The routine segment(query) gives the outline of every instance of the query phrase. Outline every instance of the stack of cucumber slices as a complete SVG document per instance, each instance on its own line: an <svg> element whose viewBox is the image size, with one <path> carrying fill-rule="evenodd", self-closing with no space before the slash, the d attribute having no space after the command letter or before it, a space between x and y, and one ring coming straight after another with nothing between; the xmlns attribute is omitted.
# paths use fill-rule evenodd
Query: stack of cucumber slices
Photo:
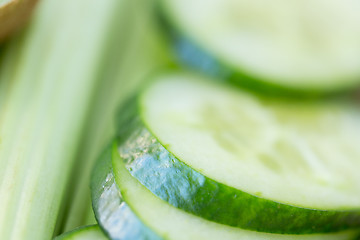
<svg viewBox="0 0 360 240"><path fill-rule="evenodd" d="M355 0L278 0L269 2L261 0L198 0L159 0L158 7L161 17L170 32L181 60L204 72L180 71L165 72L152 77L151 83L121 109L118 121L118 137L103 153L94 169L91 183L93 208L100 228L111 240L157 239L185 240L189 239L300 240L353 240L360 238L360 106L348 97L301 100L297 98L278 98L248 92L237 86L253 86L259 90L269 89L279 94L285 91L291 95L340 92L360 83L360 3ZM104 238L97 226L79 230L78 235L93 233Z"/></svg>
<svg viewBox="0 0 360 240"><path fill-rule="evenodd" d="M142 92L134 103L126 106L119 121L119 138L103 155L95 169L92 184L94 210L99 223L111 239L348 239L356 239L360 225L360 149L357 144L360 133L360 111L357 106L345 101L287 102L254 96L246 92L216 83L195 74L177 72L158 75L153 83Z"/></svg>
<svg viewBox="0 0 360 240"><path fill-rule="evenodd" d="M95 169L92 184L94 210L99 224L112 239L356 239L360 226L360 150L358 143L360 132L360 111L356 105L343 101L321 101L313 102L283 101L255 96L243 91L215 83L195 74L175 72L158 75L153 83L140 94L134 104L126 106L119 121L119 138L103 155Z"/></svg>

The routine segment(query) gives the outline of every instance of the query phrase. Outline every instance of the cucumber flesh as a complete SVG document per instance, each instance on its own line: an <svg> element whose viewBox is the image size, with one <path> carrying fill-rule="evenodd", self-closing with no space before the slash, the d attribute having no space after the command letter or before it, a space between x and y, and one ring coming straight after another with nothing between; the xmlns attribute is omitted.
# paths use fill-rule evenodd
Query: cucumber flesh
<svg viewBox="0 0 360 240"><path fill-rule="evenodd" d="M184 164L159 143L156 138L138 121L133 127L132 133L118 149L120 155L126 163L126 167L130 173L152 192L162 199L179 208L212 221L240 228L257 230L263 232L300 234L319 232L332 232L359 226L359 213L348 213L340 211L327 211L299 208L260 198L224 185L205 176Z"/></svg>
<svg viewBox="0 0 360 240"><path fill-rule="evenodd" d="M272 102L268 99L260 99L244 92L235 91L216 85L198 81L199 77L178 74L159 76L159 82L151 87L141 96L140 103L142 121L159 141L171 152L182 161L210 178L246 192L276 201L304 207L326 210L331 209L360 209L360 175L358 171L360 167L360 149L358 145L360 138L360 112L358 107L344 104L328 103L292 103Z"/></svg>
<svg viewBox="0 0 360 240"><path fill-rule="evenodd" d="M175 32L207 53L232 72L261 81L294 89L332 91L352 86L360 82L360 14L360 3L355 0L340 0L292 1L280 0L269 2L261 0L222 0L202 1L180 0L161 0L161 7L163 14ZM193 54L187 50L187 55Z"/></svg>
<svg viewBox="0 0 360 240"><path fill-rule="evenodd" d="M54 240L109 240L101 230L98 225L93 225L91 226L87 226L78 228L72 231L68 232L56 237Z"/></svg>
<svg viewBox="0 0 360 240"><path fill-rule="evenodd" d="M206 83L194 75L165 74L157 78L160 80L141 95L137 111L132 111L134 116L129 117L128 124L124 124L120 139L119 152L131 174L157 196L186 211L210 220L232 226L266 232L296 234L330 232L360 226L359 194L359 150L356 145L359 134L360 118L359 111L344 103L339 105L335 104L305 103L281 104L222 87L212 83Z"/></svg>
<svg viewBox="0 0 360 240"><path fill-rule="evenodd" d="M116 183L120 192L111 195L118 197L117 202L112 198L111 202L118 205L119 209L126 209L120 207L125 205L129 208L124 211L115 211L119 219L126 218L128 225L119 222L117 226L113 225L108 229L105 228L106 232L115 231L122 234L127 231L140 232L145 232L140 228L145 228L147 233L150 230L154 233L153 238L145 235L137 235L136 238L121 238L118 234L110 239L171 239L175 240L192 239L239 239L258 240L265 239L269 240L282 239L292 240L299 239L307 240L334 239L354 239L356 232L350 231L340 233L324 234L302 235L284 235L254 232L231 227L225 225L214 223L192 215L170 205L154 195L138 181L132 177L125 167L124 161L119 156L116 147L113 147L112 159L101 158L103 167L97 167L94 172L101 173L108 178L103 181L108 182L115 178ZM100 189L98 192L103 200L110 196L107 188L100 187L106 185L98 183ZM95 209L97 216L108 209L104 208L100 211ZM128 214L130 209L133 214ZM103 166L109 164L111 165L106 167ZM96 182L100 179L96 177ZM100 206L95 203L94 206ZM138 222L133 225L132 222ZM144 224L136 224L140 222Z"/></svg>

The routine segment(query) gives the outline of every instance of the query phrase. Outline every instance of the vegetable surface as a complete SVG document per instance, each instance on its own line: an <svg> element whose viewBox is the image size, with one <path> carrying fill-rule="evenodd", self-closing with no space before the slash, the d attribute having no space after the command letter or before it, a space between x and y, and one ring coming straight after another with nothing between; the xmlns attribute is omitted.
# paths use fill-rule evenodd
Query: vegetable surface
<svg viewBox="0 0 360 240"><path fill-rule="evenodd" d="M161 0L159 4L160 11L163 19L174 38L174 42L180 57L192 67L200 68L208 73L217 75L244 86L277 94L281 93L291 95L320 94L341 91L360 84L360 54L359 33L360 19L359 15L360 5L356 0L327 0L306 1L296 0L292 1L278 0L271 3L261 0L245 0L239 1L229 0L205 1Z"/></svg>
<svg viewBox="0 0 360 240"><path fill-rule="evenodd" d="M0 3L0 41L2 40L22 26L30 16L33 9L38 0L2 0Z"/></svg>
<svg viewBox="0 0 360 240"><path fill-rule="evenodd" d="M301 239L305 240L336 239L354 239L356 232L350 231L340 233L303 235L284 235L254 232L231 227L225 225L214 223L192 215L185 212L172 206L158 198L154 195L134 178L130 174L125 167L124 160L120 158L115 145L106 150L100 159L94 171L92 186L94 209L97 218L100 225L111 239L223 239L242 239L255 240L266 239L270 240L274 239L286 239L290 240Z"/></svg>
<svg viewBox="0 0 360 240"><path fill-rule="evenodd" d="M101 230L98 225L94 225L90 226L86 226L79 228L76 229L70 232L65 233L55 238L54 240L106 240L108 239Z"/></svg>
<svg viewBox="0 0 360 240"><path fill-rule="evenodd" d="M360 152L357 146L357 139L360 133L360 113L356 107L346 102L297 102L287 103L258 98L249 94L206 82L200 77L192 75L171 73L154 77L159 81L140 94L137 105L123 109L124 117L119 121L120 129L120 138L119 152L131 174L159 197L177 207L210 220L236 227L268 232L302 234L306 233L339 231L343 229L360 227L359 197L360 191L360 181L358 173Z"/></svg>
<svg viewBox="0 0 360 240"><path fill-rule="evenodd" d="M103 53L113 27L111 22L118 11L119 1L112 0L106 1L92 0L88 1L56 0L47 0L40 3L29 27L26 31L3 47L1 54L0 79L0 222L0 239L49 239L53 236L55 227L61 220L60 208L65 198L65 191L76 157L76 153L81 141L81 135L88 111L91 107L91 100L97 85L102 80L97 76L101 70L104 59Z"/></svg>
<svg viewBox="0 0 360 240"><path fill-rule="evenodd" d="M111 19L112 29L110 34L111 38L106 44L106 49L104 52L106 59L103 63L103 67L99 75L100 81L97 83L96 92L91 100L91 108L86 120L85 130L82 136L81 145L77 154L77 159L71 179L71 191L67 194L70 196L66 201L65 217L62 225L61 230L68 231L82 225L94 224L94 221L86 221L85 216L91 206L90 193L89 187L90 183L90 174L95 161L104 148L112 139L116 133L114 119L117 108L143 84L147 81L147 75L159 68L169 64L170 60L164 40L162 39L154 20L153 7L153 1L145 0L122 0L117 10L117 14Z"/></svg>

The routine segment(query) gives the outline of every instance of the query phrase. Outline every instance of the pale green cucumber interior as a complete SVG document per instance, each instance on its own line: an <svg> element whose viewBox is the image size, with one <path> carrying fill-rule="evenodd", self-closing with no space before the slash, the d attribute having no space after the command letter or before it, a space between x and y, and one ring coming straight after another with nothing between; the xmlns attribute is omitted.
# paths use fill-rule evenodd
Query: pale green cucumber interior
<svg viewBox="0 0 360 240"><path fill-rule="evenodd" d="M333 89L360 81L360 2L356 0L279 0L272 1L262 0L201 0L197 1L187 0L162 0L167 16L177 28L191 40L210 53L219 60L249 75L278 84L292 87L322 89Z"/></svg>
<svg viewBox="0 0 360 240"><path fill-rule="evenodd" d="M180 240L194 239L201 240L201 239L212 240L225 239L229 240L233 239L252 240L271 240L280 239L294 240L298 239L305 240L330 240L351 239L355 236L353 231L329 234L297 235L287 235L263 233L245 230L224 225L212 222L190 214L183 211L170 205L166 202L158 198L142 185L134 178L130 174L125 168L124 164L121 159L115 159L115 178L120 190L122 196L124 200L130 207L143 223L165 239Z"/></svg>
<svg viewBox="0 0 360 240"><path fill-rule="evenodd" d="M183 162L211 179L254 195L283 203L304 207L328 210L333 209L360 209L360 149L359 145L360 135L360 112L353 106L343 103L331 103L273 102L265 99L261 100L250 94L204 81L197 81L201 78L185 74L166 74L158 78L158 82L148 89L142 96L140 103L142 118L148 128L163 145Z"/></svg>
<svg viewBox="0 0 360 240"><path fill-rule="evenodd" d="M108 240L108 239L99 227L98 225L94 225L92 226L88 226L80 228L77 229L59 236L53 240Z"/></svg>

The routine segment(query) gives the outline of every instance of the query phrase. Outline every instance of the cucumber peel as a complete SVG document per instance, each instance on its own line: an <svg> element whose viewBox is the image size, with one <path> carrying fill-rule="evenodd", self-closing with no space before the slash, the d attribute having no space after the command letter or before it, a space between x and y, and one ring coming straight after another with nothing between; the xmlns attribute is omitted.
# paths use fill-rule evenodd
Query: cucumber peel
<svg viewBox="0 0 360 240"><path fill-rule="evenodd" d="M117 186L115 182L112 164L112 158L116 152L114 152L115 147L109 146L103 153L99 159L94 169L91 180L91 190L93 210L98 223L103 230L110 239L152 239L156 240L160 238L141 222L131 210L127 203L122 199Z"/></svg>

